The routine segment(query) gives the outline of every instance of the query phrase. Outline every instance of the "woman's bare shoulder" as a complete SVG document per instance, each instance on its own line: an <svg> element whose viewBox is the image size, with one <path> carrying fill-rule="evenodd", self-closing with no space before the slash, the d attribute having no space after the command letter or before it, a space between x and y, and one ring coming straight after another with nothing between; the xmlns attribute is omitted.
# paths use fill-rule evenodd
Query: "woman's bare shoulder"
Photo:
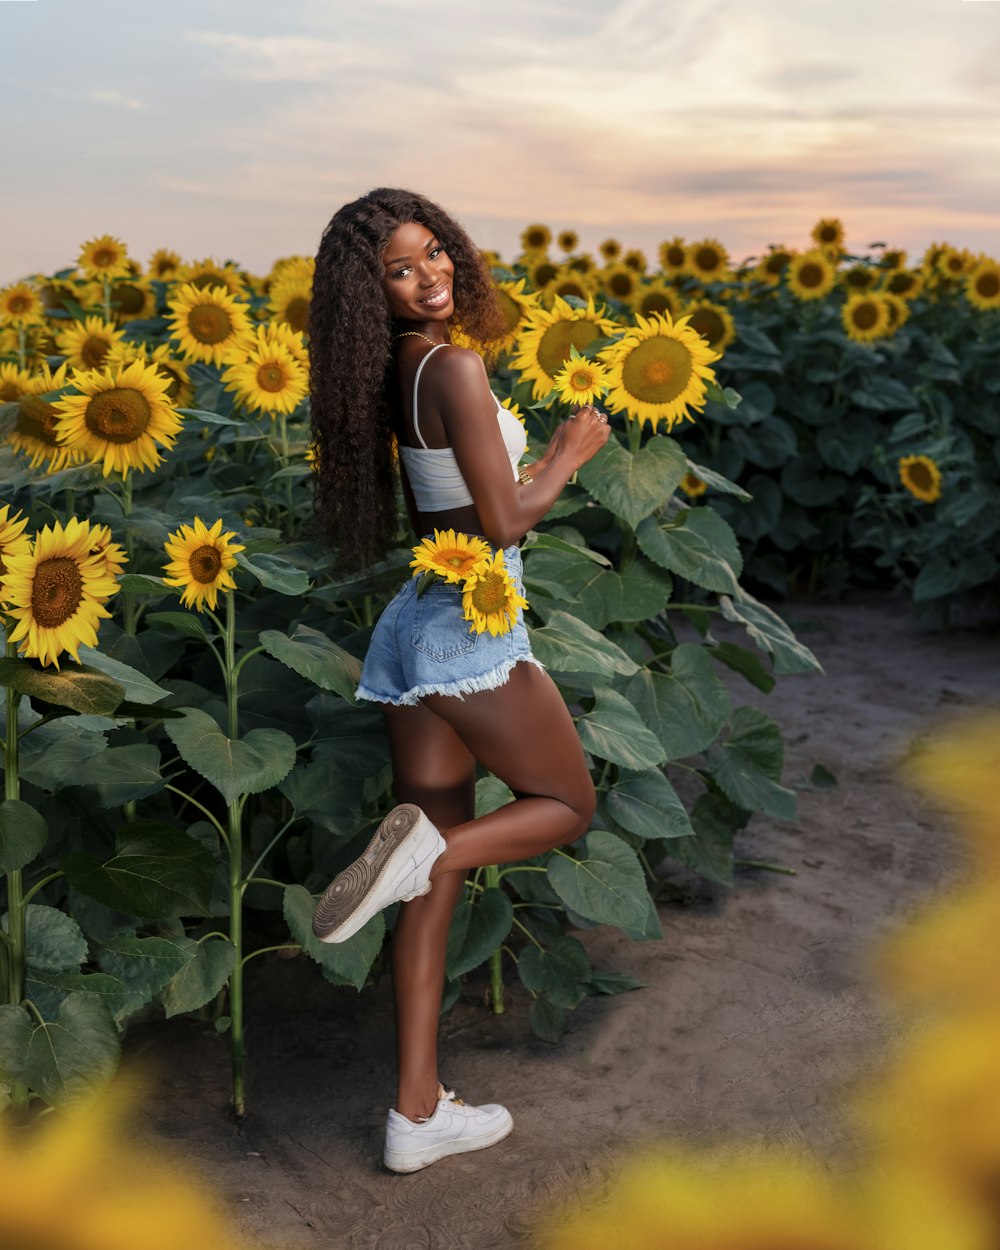
<svg viewBox="0 0 1000 1250"><path fill-rule="evenodd" d="M428 363L427 372L433 367L435 377L447 383L464 383L479 382L486 378L486 371L482 358L475 350L447 343L445 351L435 351L432 358Z"/></svg>

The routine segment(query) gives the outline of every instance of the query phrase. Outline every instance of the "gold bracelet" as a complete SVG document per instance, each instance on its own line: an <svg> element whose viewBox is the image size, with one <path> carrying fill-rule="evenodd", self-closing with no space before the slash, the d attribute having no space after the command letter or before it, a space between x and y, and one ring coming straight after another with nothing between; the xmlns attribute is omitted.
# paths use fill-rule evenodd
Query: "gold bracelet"
<svg viewBox="0 0 1000 1250"><path fill-rule="evenodd" d="M533 476L528 472L527 467L522 465L523 466L519 466L518 475L519 484L523 485L530 484L533 480Z"/></svg>

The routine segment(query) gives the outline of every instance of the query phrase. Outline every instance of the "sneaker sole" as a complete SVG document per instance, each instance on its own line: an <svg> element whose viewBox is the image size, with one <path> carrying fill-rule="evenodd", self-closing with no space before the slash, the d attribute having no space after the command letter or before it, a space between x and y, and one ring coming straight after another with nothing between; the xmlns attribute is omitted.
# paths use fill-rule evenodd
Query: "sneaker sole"
<svg viewBox="0 0 1000 1250"><path fill-rule="evenodd" d="M411 835L420 830L421 824L436 832L419 807L413 804L400 804L386 816L361 856L335 877L317 903L312 920L312 933L323 942L332 943L345 941L362 928L384 905L373 905L373 897L384 878L398 868L415 849Z"/></svg>
<svg viewBox="0 0 1000 1250"><path fill-rule="evenodd" d="M398 1173L410 1173L420 1170L441 1159L452 1155L472 1152L489 1147L500 1142L510 1134L513 1128L513 1121L508 1112L506 1121L502 1121L493 1131L480 1137L441 1142L418 1151L406 1152L385 1151L383 1157L384 1166L389 1170Z"/></svg>

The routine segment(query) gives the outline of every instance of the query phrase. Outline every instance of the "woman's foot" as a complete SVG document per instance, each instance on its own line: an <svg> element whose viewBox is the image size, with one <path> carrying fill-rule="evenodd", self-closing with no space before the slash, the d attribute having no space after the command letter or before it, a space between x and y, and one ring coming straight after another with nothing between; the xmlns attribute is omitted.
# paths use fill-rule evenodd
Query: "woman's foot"
<svg viewBox="0 0 1000 1250"><path fill-rule="evenodd" d="M364 852L332 881L316 905L311 925L314 935L322 941L332 943L344 942L360 930L369 919L395 901L406 901L430 891L430 869L446 848L446 842L435 826L416 804L404 803L394 808L384 819Z"/></svg>
<svg viewBox="0 0 1000 1250"><path fill-rule="evenodd" d="M509 1110L498 1104L488 1104L478 1107L469 1106L439 1084L437 1105L432 1115L416 1123L391 1108L388 1113L383 1161L386 1167L394 1172L405 1173L417 1171L449 1155L484 1149L504 1139L512 1131L513 1123Z"/></svg>

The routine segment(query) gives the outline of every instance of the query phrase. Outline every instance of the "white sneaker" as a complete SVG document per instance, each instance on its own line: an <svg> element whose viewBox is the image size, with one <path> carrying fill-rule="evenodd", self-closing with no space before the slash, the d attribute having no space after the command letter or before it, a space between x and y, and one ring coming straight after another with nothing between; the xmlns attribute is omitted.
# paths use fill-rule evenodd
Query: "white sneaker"
<svg viewBox="0 0 1000 1250"><path fill-rule="evenodd" d="M342 943L359 931L370 918L395 901L406 901L426 893L431 889L430 869L446 848L445 839L417 805L405 803L394 808L384 819L364 852L332 881L317 903L312 920L313 934L323 942Z"/></svg>
<svg viewBox="0 0 1000 1250"><path fill-rule="evenodd" d="M388 1113L383 1161L386 1167L394 1172L405 1173L417 1171L446 1156L479 1150L497 1143L506 1137L513 1128L512 1117L506 1108L497 1104L488 1104L478 1107L468 1106L451 1091L447 1091L439 1084L437 1106L433 1114L416 1123L403 1116L393 1108Z"/></svg>

